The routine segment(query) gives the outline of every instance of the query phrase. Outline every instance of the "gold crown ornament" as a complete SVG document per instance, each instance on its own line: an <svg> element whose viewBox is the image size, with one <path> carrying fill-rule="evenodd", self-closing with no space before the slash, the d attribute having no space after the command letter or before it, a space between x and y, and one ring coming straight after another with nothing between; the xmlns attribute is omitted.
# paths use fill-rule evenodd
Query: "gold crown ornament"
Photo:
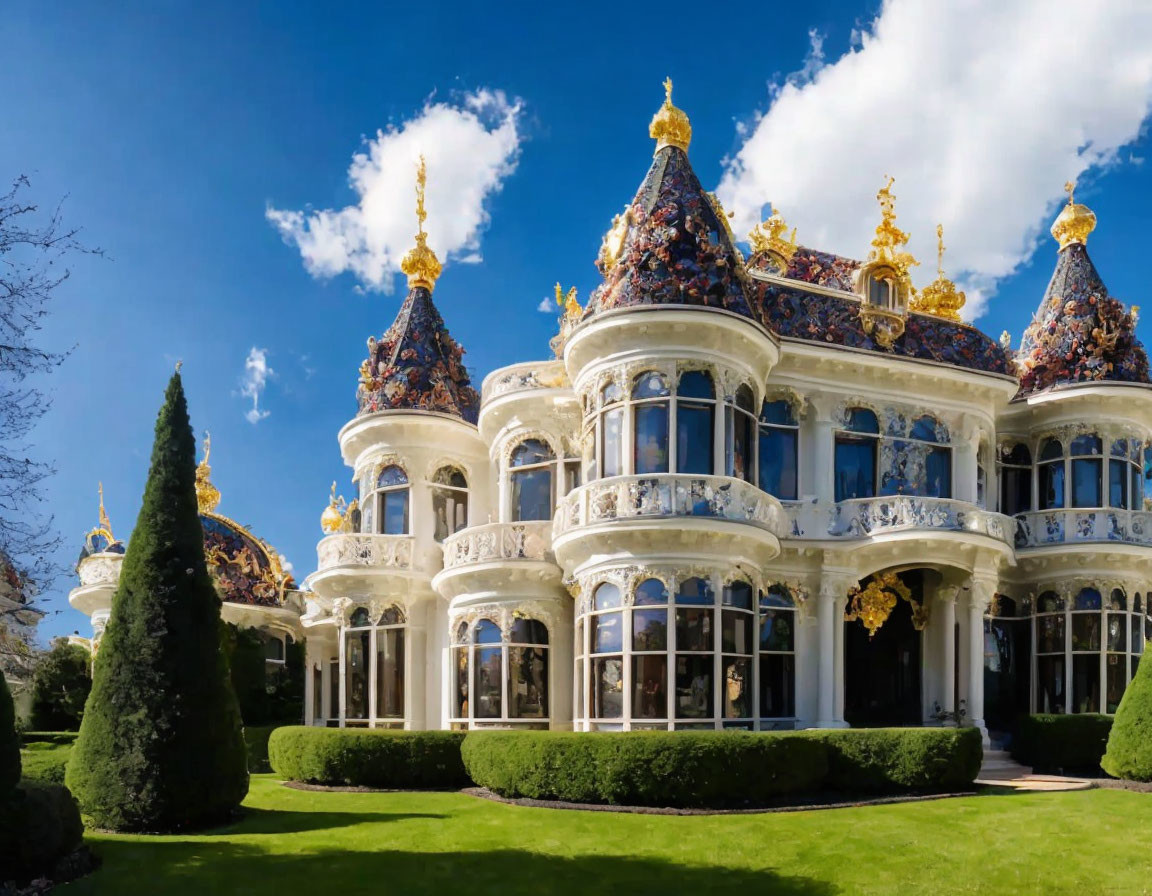
<svg viewBox="0 0 1152 896"><path fill-rule="evenodd" d="M423 287L431 291L442 270L442 265L432 249L427 244L424 224L427 216L425 206L426 166L424 156L420 154L418 167L416 188L418 231L415 237L416 245L402 257L400 268L408 277L409 288Z"/></svg>
<svg viewBox="0 0 1152 896"><path fill-rule="evenodd" d="M1068 201L1052 225L1050 232L1057 241L1061 250L1074 243L1085 245L1089 234L1095 229L1097 221L1096 215L1087 206L1074 202L1075 183L1069 180L1064 188L1068 195Z"/></svg>
<svg viewBox="0 0 1152 896"><path fill-rule="evenodd" d="M687 114L672 104L672 82L670 78L665 78L664 85L666 96L663 104L651 121L649 131L651 137L657 141L656 152L667 146L674 146L687 153L692 134L691 126Z"/></svg>

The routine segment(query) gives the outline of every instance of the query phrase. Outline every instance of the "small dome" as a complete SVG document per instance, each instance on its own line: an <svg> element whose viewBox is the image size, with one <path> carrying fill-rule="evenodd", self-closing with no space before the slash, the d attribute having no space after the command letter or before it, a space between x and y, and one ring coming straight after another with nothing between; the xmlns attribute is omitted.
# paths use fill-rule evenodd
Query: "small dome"
<svg viewBox="0 0 1152 896"><path fill-rule="evenodd" d="M213 513L201 513L200 518L204 533L204 549L209 568L224 601L231 603L274 607L280 605L283 591L296 589L296 585L291 575L284 572L278 554L237 522Z"/></svg>
<svg viewBox="0 0 1152 896"><path fill-rule="evenodd" d="M1085 245L1089 234L1096 228L1097 218L1093 211L1084 205L1074 202L1074 190L1075 186L1071 181L1064 186L1069 195L1068 203L1063 208L1051 227L1051 233L1062 249L1075 243Z"/></svg>

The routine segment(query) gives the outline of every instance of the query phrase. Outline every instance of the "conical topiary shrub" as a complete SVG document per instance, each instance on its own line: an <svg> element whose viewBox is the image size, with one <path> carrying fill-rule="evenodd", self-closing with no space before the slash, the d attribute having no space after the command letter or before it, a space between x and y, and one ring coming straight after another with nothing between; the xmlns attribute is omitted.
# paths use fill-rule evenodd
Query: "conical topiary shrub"
<svg viewBox="0 0 1152 896"><path fill-rule="evenodd" d="M171 378L156 424L151 466L137 523L130 540L108 622L95 663L93 684L65 780L83 809L98 827L132 831L168 831L212 824L228 819L247 793L248 777L239 711L220 640L220 601L207 570L195 491L195 446L180 375Z"/></svg>
<svg viewBox="0 0 1152 896"><path fill-rule="evenodd" d="M1148 653L1151 643L1145 645L1145 652L1115 714L1104 757L1101 761L1102 768L1109 774L1117 778L1141 781L1152 781L1152 656Z"/></svg>
<svg viewBox="0 0 1152 896"><path fill-rule="evenodd" d="M2 669L0 669L0 805L4 804L13 794L21 777L21 763L19 739L15 726L15 710L13 701Z"/></svg>

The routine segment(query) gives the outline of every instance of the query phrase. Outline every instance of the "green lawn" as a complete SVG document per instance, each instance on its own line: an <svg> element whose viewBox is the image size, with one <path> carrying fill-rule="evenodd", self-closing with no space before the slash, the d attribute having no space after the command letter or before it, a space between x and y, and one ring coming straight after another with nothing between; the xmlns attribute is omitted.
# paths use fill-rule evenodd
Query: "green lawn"
<svg viewBox="0 0 1152 896"><path fill-rule="evenodd" d="M1059 794L993 795L852 809L744 816L679 817L526 809L449 793L362 794L301 792L282 787L276 777L254 776L244 820L204 835L151 837L91 834L88 841L104 860L103 869L58 891L69 896L134 893L269 896L345 894L586 894L592 896L689 893L792 894L863 893L1152 893L1148 856L1152 850L1152 795L1103 790Z"/></svg>

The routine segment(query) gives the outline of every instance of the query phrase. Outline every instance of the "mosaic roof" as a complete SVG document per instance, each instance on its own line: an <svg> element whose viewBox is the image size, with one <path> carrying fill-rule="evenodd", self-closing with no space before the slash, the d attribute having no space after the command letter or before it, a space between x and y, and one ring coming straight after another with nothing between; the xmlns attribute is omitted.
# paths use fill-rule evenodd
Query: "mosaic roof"
<svg viewBox="0 0 1152 896"><path fill-rule="evenodd" d="M218 514L205 512L199 515L204 532L204 547L209 570L225 602L272 607L280 606L282 591L295 589L296 585L291 575L283 572L279 559L273 550L237 523Z"/></svg>
<svg viewBox="0 0 1152 896"><path fill-rule="evenodd" d="M1057 386L1089 382L1108 381L1149 383L1149 365L1145 349L1135 335L1135 319L1120 301L1110 296L1082 242L1071 242L1060 250L1055 270L1042 302L1025 333L1017 357L1021 372L1021 395L1027 395Z"/></svg>
<svg viewBox="0 0 1152 896"><path fill-rule="evenodd" d="M860 261L798 245L782 275L783 277L847 292L853 292L855 287L853 281L854 275L861 265ZM773 264L768 253L761 252L751 256L747 264L750 269L763 271L767 273L780 274Z"/></svg>
<svg viewBox="0 0 1152 896"><path fill-rule="evenodd" d="M378 341L372 337L368 341L369 357L360 367L360 384L357 391L359 414L393 409L434 411L454 415L470 423L476 423L480 401L462 361L464 350L451 336L432 300L431 290L417 284L411 288L393 324Z"/></svg>
<svg viewBox="0 0 1152 896"><path fill-rule="evenodd" d="M755 281L755 302L763 323L782 336L822 343L883 352L898 356L938 362L992 373L1013 375L1010 357L996 342L975 328L928 315L908 313L904 331L887 350L865 331L859 315L860 304L857 300L813 293L777 284Z"/></svg>
<svg viewBox="0 0 1152 896"><path fill-rule="evenodd" d="M594 291L585 310L585 318L602 311L616 308L659 305L697 305L728 310L746 316L753 317L746 290L742 260L725 218L712 197L704 191L683 149L675 145L663 145L656 153L651 167L633 200L608 233L597 264L605 281Z"/></svg>

